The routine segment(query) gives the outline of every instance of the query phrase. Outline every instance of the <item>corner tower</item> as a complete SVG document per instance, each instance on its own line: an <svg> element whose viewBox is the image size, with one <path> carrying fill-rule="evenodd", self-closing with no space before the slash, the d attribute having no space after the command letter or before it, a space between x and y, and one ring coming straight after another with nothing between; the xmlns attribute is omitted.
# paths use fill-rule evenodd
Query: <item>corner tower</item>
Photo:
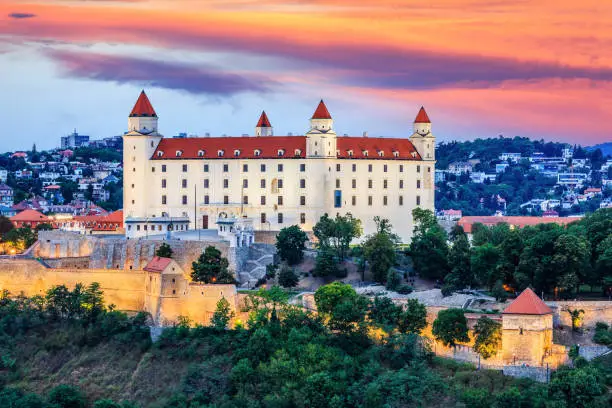
<svg viewBox="0 0 612 408"><path fill-rule="evenodd" d="M150 199L149 195L155 190L151 188L152 169L149 161L163 136L158 133L158 117L145 92L142 91L128 117L128 130L123 137L123 167L124 172L123 191L124 222L130 218L147 217L151 215L147 213Z"/></svg>
<svg viewBox="0 0 612 408"><path fill-rule="evenodd" d="M255 135L258 136L273 136L273 129L267 116L265 112L266 111L263 111L260 117L256 127L255 130Z"/></svg>
<svg viewBox="0 0 612 408"><path fill-rule="evenodd" d="M435 137L431 132L431 122L423 106L421 107L413 123L413 133L410 137L410 140L420 155L423 160L430 161L435 160Z"/></svg>
<svg viewBox="0 0 612 408"><path fill-rule="evenodd" d="M336 157L337 143L335 131L333 129L333 120L323 100L321 100L310 120L310 129L307 134L307 140L306 153L308 157L326 157L324 158Z"/></svg>

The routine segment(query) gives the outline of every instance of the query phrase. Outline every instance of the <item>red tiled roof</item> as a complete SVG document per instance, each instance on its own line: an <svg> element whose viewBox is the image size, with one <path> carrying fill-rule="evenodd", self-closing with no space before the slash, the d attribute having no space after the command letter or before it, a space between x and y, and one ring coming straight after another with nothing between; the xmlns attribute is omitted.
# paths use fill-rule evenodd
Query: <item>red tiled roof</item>
<svg viewBox="0 0 612 408"><path fill-rule="evenodd" d="M535 294L531 288L527 288L501 313L506 314L520 314L543 315L552 313L552 310Z"/></svg>
<svg viewBox="0 0 612 408"><path fill-rule="evenodd" d="M331 116L323 100L321 100L319 104L312 117L312 119L331 119Z"/></svg>
<svg viewBox="0 0 612 408"><path fill-rule="evenodd" d="M268 118L265 112L266 111L263 111L257 124L257 127L272 127Z"/></svg>
<svg viewBox="0 0 612 408"><path fill-rule="evenodd" d="M480 223L486 226L493 226L502 223L506 223L512 226L522 228L526 226L533 226L539 224L555 223L562 226L578 220L580 218L554 217L519 216L465 216L458 221L458 225L462 226L466 233L472 233L473 224Z"/></svg>
<svg viewBox="0 0 612 408"><path fill-rule="evenodd" d="M143 89L140 95L130 114L130 117L157 117L156 113L151 104L146 94Z"/></svg>
<svg viewBox="0 0 612 408"><path fill-rule="evenodd" d="M421 107L415 119L414 123L431 123L431 122L424 108L425 107Z"/></svg>
<svg viewBox="0 0 612 408"><path fill-rule="evenodd" d="M10 218L11 221L16 222L48 222L49 218L43 214L35 210L31 209L27 209L23 211Z"/></svg>
<svg viewBox="0 0 612 408"><path fill-rule="evenodd" d="M105 217L105 221L108 222L116 222L123 223L123 210L118 210L109 214Z"/></svg>
<svg viewBox="0 0 612 408"><path fill-rule="evenodd" d="M241 159L262 159L279 158L278 151L284 150L283 158L306 158L306 136L265 136L263 137L216 137L194 138L176 138L162 139L153 155L152 159L160 160L179 159L216 159L221 158L225 160L234 158ZM342 136L337 138L338 158L349 159L386 159L421 160L420 156L409 139L389 138L375 138ZM218 151L223 151L223 157L218 156ZM255 153L256 149L260 152L258 157ZM179 156L175 155L177 151L181 152ZM239 155L235 155L235 151L239 151ZM398 152L397 158L393 152ZM369 152L366 157L364 151ZM157 154L163 152L162 157ZM348 155L351 150L353 155ZM203 155L198 154L202 151ZM380 151L383 155L379 156Z"/></svg>
<svg viewBox="0 0 612 408"><path fill-rule="evenodd" d="M171 258L168 258L155 256L144 268L145 271L152 272L163 272L163 270L172 262Z"/></svg>

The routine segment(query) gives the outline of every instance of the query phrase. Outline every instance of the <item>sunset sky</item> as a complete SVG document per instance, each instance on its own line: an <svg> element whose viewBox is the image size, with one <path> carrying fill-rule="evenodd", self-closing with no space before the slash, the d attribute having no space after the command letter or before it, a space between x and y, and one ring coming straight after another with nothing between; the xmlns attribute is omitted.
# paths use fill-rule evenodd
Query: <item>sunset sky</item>
<svg viewBox="0 0 612 408"><path fill-rule="evenodd" d="M41 148L57 147L61 136L74 130L98 138L121 134L127 128L127 116L141 89L146 90L160 118L160 131L168 137L184 131L190 134L235 135L252 134L260 112L265 109L277 134L303 134L320 98L324 99L333 117L338 134L408 137L419 106L425 105L439 141L517 135L589 145L612 140L612 1L590 0L181 0L0 0L0 151L29 149L34 142Z"/></svg>

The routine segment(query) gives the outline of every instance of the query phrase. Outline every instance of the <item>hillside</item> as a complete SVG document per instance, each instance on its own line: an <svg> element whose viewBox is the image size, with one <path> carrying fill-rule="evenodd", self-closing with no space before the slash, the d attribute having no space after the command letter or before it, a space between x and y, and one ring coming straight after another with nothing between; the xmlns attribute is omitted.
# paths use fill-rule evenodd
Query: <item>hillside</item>
<svg viewBox="0 0 612 408"><path fill-rule="evenodd" d="M600 149L601 150L603 155L606 156L611 156L612 158L612 142L608 142L606 143L598 144L596 145L587 147L586 150L591 151L598 149Z"/></svg>

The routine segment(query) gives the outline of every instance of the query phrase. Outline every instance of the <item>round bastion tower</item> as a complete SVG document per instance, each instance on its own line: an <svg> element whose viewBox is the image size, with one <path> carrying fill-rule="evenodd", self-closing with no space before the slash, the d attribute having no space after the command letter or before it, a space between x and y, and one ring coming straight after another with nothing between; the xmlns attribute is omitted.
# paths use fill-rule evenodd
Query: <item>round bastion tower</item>
<svg viewBox="0 0 612 408"><path fill-rule="evenodd" d="M124 218L147 217L152 214L147 214L148 203L151 186L149 180L151 169L148 162L162 138L158 131L158 117L143 89L128 118L128 130L123 137L124 192L123 197Z"/></svg>

